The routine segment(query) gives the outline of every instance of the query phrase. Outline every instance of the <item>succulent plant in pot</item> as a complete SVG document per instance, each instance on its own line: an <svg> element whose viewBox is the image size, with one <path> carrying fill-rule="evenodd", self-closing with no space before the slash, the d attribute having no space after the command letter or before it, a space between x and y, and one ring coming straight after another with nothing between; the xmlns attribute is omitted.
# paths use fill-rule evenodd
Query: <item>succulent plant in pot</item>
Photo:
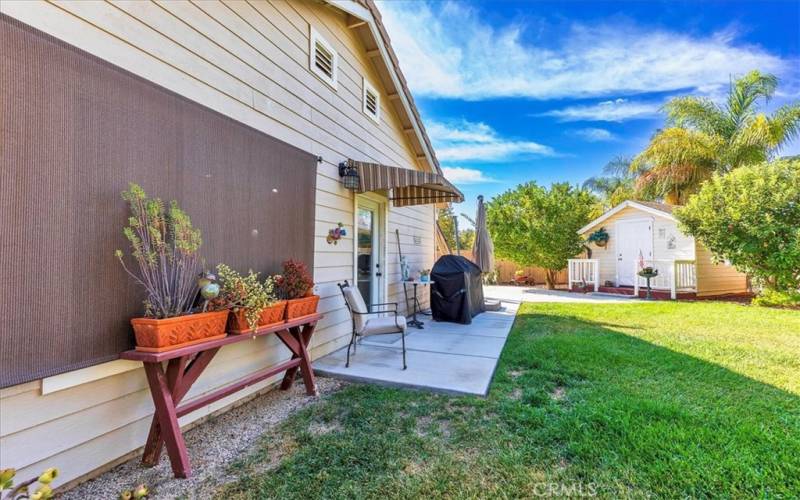
<svg viewBox="0 0 800 500"><path fill-rule="evenodd" d="M306 265L302 262L292 259L283 262L283 271L281 275L275 276L275 282L278 286L279 294L288 301L286 308L286 316L287 320L293 319L315 313L319 302L319 296L313 294L314 283Z"/></svg>
<svg viewBox="0 0 800 500"><path fill-rule="evenodd" d="M232 332L241 333L252 331L259 327L282 321L283 311L286 302L278 300L275 290L274 280L270 277L263 281L259 281L259 274L249 270L248 275L243 275L223 263L216 267L221 287L219 297L214 300L212 307L217 308L229 308L232 313Z"/></svg>
<svg viewBox="0 0 800 500"><path fill-rule="evenodd" d="M199 289L197 277L201 267L199 249L202 243L200 231L194 228L188 215L173 200L167 207L159 198L149 198L139 185L131 183L121 197L129 204L130 216L123 232L131 247L129 258L137 265L133 270L126 263L126 256L122 250L116 250L115 254L125 270L145 291L145 317L130 319L136 336L137 349L147 351L163 351L225 335L227 311L205 312L196 313L193 308Z"/></svg>

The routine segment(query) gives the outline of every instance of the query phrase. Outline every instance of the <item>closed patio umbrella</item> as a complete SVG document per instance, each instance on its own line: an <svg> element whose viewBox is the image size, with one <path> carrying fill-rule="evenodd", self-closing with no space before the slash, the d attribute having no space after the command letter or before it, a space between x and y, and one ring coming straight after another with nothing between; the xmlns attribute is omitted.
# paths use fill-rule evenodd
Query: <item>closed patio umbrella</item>
<svg viewBox="0 0 800 500"><path fill-rule="evenodd" d="M472 252L475 262L483 273L490 273L494 271L494 267L493 244L487 228L486 213L486 208L481 194L478 198L478 203L475 232L476 231Z"/></svg>

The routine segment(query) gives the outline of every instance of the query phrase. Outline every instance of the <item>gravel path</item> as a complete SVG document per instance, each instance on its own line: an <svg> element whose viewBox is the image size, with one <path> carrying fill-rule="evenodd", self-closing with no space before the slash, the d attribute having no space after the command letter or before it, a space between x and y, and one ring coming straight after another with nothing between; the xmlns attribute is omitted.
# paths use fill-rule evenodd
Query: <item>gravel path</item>
<svg viewBox="0 0 800 500"><path fill-rule="evenodd" d="M166 450L162 450L162 456L158 465L153 468L142 466L140 455L87 482L83 483L59 496L63 500L108 499L113 500L118 498L120 492L143 483L147 485L151 492L150 499L169 499L178 497L192 499L209 498L218 485L235 481L236 477L227 474L228 466L249 452L257 443L260 436L269 432L297 410L318 402L318 398L306 396L303 384L297 382L289 392L273 390L223 414L204 422L184 434L192 466L193 477L182 480L173 478ZM346 383L333 379L318 377L316 381L320 397L324 398L339 390Z"/></svg>

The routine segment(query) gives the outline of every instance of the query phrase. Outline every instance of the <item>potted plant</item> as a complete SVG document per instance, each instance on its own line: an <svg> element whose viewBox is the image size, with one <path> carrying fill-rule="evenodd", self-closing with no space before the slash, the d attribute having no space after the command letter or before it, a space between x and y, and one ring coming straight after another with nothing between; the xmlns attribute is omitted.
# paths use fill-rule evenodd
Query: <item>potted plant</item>
<svg viewBox="0 0 800 500"><path fill-rule="evenodd" d="M122 193L122 198L128 203L131 215L123 232L131 246L131 258L137 265L138 273L132 271L126 264L123 251L118 249L115 254L125 270L146 292L144 317L131 319L136 338L137 350L159 352L215 338L224 337L228 311L198 312L193 308L200 288L197 278L199 273L201 260L198 252L202 242L200 231L194 228L187 214L173 200L168 207L158 198L148 198L141 186L131 183L128 190Z"/></svg>
<svg viewBox="0 0 800 500"><path fill-rule="evenodd" d="M313 294L313 288L314 284L305 264L294 259L290 259L283 263L283 274L275 276L275 282L277 285L281 296L287 300L286 311L286 319L290 320L315 313L319 302L319 296Z"/></svg>
<svg viewBox="0 0 800 500"><path fill-rule="evenodd" d="M605 248L610 238L610 234L606 231L604 227L601 228L591 233L587 239L587 242L593 243L601 248Z"/></svg>
<svg viewBox="0 0 800 500"><path fill-rule="evenodd" d="M431 270L429 269L423 269L421 270L420 271L420 281L422 282L426 282L430 281L430 276Z"/></svg>
<svg viewBox="0 0 800 500"><path fill-rule="evenodd" d="M286 303L277 299L272 278L267 278L264 282L258 279L259 274L250 270L245 277L225 264L218 264L217 271L221 285L220 295L214 302L214 307L218 309L228 309L232 312L230 333L248 333L259 327L268 326L282 322Z"/></svg>

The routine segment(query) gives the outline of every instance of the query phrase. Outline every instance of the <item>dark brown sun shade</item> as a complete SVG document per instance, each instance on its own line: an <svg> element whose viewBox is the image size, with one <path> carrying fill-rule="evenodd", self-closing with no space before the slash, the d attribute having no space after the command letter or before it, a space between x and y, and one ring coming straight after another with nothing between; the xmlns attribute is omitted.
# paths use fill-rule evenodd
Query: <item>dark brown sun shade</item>
<svg viewBox="0 0 800 500"><path fill-rule="evenodd" d="M203 234L202 253L211 267L222 261L240 270L277 271L282 261L293 256L313 265L316 162L315 157L149 82L5 16L0 16L0 239L0 386L5 387L114 359L133 344L129 318L142 314L141 294L114 258L114 249L127 249L121 230L128 214L119 193L132 181L140 184L152 196L177 200Z"/></svg>
<svg viewBox="0 0 800 500"><path fill-rule="evenodd" d="M382 190L389 190L393 205L398 207L416 205L444 203L450 202L459 203L464 201L463 194L441 175L432 173L385 165L358 161L350 159L346 162L349 167L356 168L359 174L359 192L364 192Z"/></svg>

